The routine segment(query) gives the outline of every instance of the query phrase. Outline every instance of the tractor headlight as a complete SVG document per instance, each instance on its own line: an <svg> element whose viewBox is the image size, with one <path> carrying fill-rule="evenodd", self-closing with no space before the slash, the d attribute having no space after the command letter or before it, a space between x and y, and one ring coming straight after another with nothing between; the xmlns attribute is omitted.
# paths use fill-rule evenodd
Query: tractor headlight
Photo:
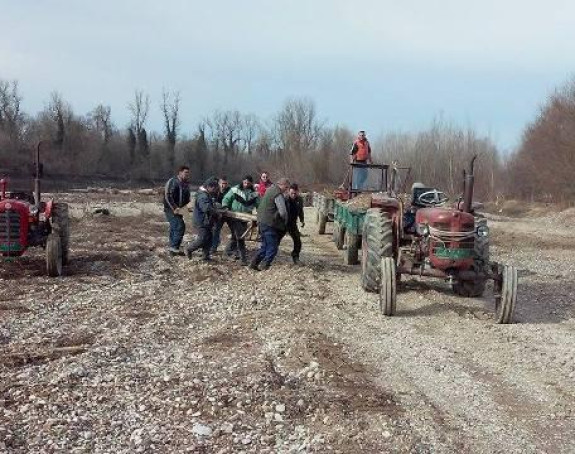
<svg viewBox="0 0 575 454"><path fill-rule="evenodd" d="M426 237L430 235L430 230L429 225L425 224L418 224L417 228L416 229L418 234Z"/></svg>
<svg viewBox="0 0 575 454"><path fill-rule="evenodd" d="M477 235L480 237L487 237L489 234L489 227L485 225L479 225L481 226L477 227Z"/></svg>
<svg viewBox="0 0 575 454"><path fill-rule="evenodd" d="M33 206L29 208L29 213L31 216L35 216L37 215L39 211L37 207Z"/></svg>

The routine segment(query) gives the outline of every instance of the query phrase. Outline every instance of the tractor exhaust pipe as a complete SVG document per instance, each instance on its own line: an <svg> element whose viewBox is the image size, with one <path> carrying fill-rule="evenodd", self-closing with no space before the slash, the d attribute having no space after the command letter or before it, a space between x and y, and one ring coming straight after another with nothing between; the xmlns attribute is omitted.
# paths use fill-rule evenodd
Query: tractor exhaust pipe
<svg viewBox="0 0 575 454"><path fill-rule="evenodd" d="M474 183L474 165L477 155L472 158L468 172L464 172L464 187L463 202L462 211L465 212L470 213L473 211L472 206L473 201Z"/></svg>
<svg viewBox="0 0 575 454"><path fill-rule="evenodd" d="M42 176L42 165L40 161L40 148L43 141L40 141L36 147L35 162L34 188L34 197L35 205L38 210L40 209L41 197L41 191L40 180Z"/></svg>

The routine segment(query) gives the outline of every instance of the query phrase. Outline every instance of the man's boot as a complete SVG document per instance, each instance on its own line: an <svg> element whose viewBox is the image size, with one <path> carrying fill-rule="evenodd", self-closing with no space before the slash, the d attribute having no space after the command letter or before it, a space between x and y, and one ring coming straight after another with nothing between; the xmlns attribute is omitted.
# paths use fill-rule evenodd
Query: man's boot
<svg viewBox="0 0 575 454"><path fill-rule="evenodd" d="M258 259L257 255L253 257L253 258L248 267L256 271L260 271L258 267L259 263L260 263L261 259Z"/></svg>
<svg viewBox="0 0 575 454"><path fill-rule="evenodd" d="M300 261L299 256L292 256L292 260L294 265L299 265L300 263Z"/></svg>
<svg viewBox="0 0 575 454"><path fill-rule="evenodd" d="M261 267L261 271L263 271L268 270L271 266L271 264L266 262L265 261Z"/></svg>

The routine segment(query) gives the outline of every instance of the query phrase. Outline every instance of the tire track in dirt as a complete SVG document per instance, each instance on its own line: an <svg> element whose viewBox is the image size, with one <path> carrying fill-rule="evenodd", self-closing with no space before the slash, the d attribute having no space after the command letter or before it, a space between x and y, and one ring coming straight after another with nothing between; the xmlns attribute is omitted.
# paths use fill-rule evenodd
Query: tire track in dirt
<svg viewBox="0 0 575 454"><path fill-rule="evenodd" d="M375 311L376 296L364 293L359 287L359 267L355 267L356 275L340 272L329 264L330 260L341 261L341 256L330 241L328 235L310 237L312 248L316 248L325 269L330 269L332 290L340 298L332 306L332 311L326 314L326 325L329 316L337 326L348 349L357 351L367 361L379 363L381 376L372 379L381 379L397 393L407 392L406 406L415 401L414 395L424 399L423 413L429 413L434 424L435 437L447 444L443 449L455 449L455 440L459 438L457 449L468 449L474 452L572 452L575 447L573 436L575 425L569 410L572 400L568 391L561 387L548 385L558 381L557 363L549 370L536 363L521 359L533 345L540 347L541 327L530 325L494 326L487 318L489 300L477 301L459 298L439 290L441 286L431 284L428 288L415 284L416 289L399 293L397 318L385 319ZM550 356L553 349L552 345L537 352L542 359ZM562 338L562 326L546 326ZM559 420L549 418L559 411ZM563 367L563 378L568 377L568 371ZM515 344L509 344L508 337L515 339ZM424 434L429 428L420 428Z"/></svg>

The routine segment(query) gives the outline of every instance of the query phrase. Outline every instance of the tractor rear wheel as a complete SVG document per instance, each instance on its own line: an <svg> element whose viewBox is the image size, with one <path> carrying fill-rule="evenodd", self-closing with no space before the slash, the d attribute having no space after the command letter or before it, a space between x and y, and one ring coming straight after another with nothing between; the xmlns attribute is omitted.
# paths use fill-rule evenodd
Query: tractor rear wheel
<svg viewBox="0 0 575 454"><path fill-rule="evenodd" d="M495 319L497 324L507 324L512 323L513 314L516 303L518 276L516 267L504 265L500 275L500 280L495 282L495 308L496 312Z"/></svg>
<svg viewBox="0 0 575 454"><path fill-rule="evenodd" d="M381 278L379 294L379 302L380 310L383 315L390 316L395 315L396 305L396 267L394 259L391 257L384 257L381 261Z"/></svg>
<svg viewBox="0 0 575 454"><path fill-rule="evenodd" d="M62 261L65 266L68 262L69 240L69 215L68 204L64 203L54 203L52 210L51 226L54 232L60 237L62 252Z"/></svg>
<svg viewBox="0 0 575 454"><path fill-rule="evenodd" d="M380 290L381 272L381 262L383 257L393 257L393 229L392 222L387 213L377 208L367 209L364 221L362 236L362 265L361 284L364 290L371 292L376 292Z"/></svg>
<svg viewBox="0 0 575 454"><path fill-rule="evenodd" d="M344 264L349 265L356 265L358 262L358 236L348 231L345 231L345 240L346 246L344 254Z"/></svg>
<svg viewBox="0 0 575 454"><path fill-rule="evenodd" d="M57 233L53 232L48 237L46 245L46 262L47 272L50 277L57 277L62 275L63 271L63 250L61 241L61 237Z"/></svg>
<svg viewBox="0 0 575 454"><path fill-rule="evenodd" d="M337 249L342 250L344 246L345 236L345 228L342 226L336 221L334 223L333 231L333 235L332 237Z"/></svg>

